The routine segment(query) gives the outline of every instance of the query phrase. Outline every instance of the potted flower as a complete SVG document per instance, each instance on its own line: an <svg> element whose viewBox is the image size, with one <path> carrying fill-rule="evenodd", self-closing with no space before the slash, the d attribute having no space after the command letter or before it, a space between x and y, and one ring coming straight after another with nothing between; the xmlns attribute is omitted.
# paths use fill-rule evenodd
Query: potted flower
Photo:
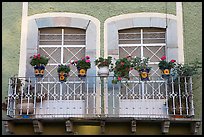
<svg viewBox="0 0 204 137"><path fill-rule="evenodd" d="M168 78L170 76L171 70L171 69L175 67L176 63L175 65L176 60L172 59L172 60L168 62L167 60L166 62L166 56L163 56L161 59L161 60L158 65L160 70L161 70L162 76L162 78Z"/></svg>
<svg viewBox="0 0 204 137"><path fill-rule="evenodd" d="M130 79L129 75L129 71L133 68L132 67L131 61L129 57L124 57L126 58L122 58L117 60L116 61L113 68L113 64L112 67L111 67L112 69L110 70L114 72L114 79L112 81L113 84L118 84L116 83L120 81L124 78L129 80Z"/></svg>
<svg viewBox="0 0 204 137"><path fill-rule="evenodd" d="M106 58L100 57L94 61L96 66L99 68L98 73L99 76L104 77L109 75L109 66L110 66L112 62L112 58L113 57L109 56Z"/></svg>
<svg viewBox="0 0 204 137"><path fill-rule="evenodd" d="M91 68L91 66L90 57L88 56L85 57L80 59L81 60L72 61L71 64L77 67L78 73L78 77L86 77L87 69Z"/></svg>
<svg viewBox="0 0 204 137"><path fill-rule="evenodd" d="M201 62L200 62L196 60L197 61L192 62L194 63L183 64L177 63L174 68L174 73L175 73L179 76L188 76L186 77L191 76L198 74L198 69L201 68L202 68Z"/></svg>
<svg viewBox="0 0 204 137"><path fill-rule="evenodd" d="M69 75L70 70L70 66L69 65L65 65L61 64L60 66L59 64L57 70L58 74L60 83L61 82L66 82L66 80Z"/></svg>
<svg viewBox="0 0 204 137"><path fill-rule="evenodd" d="M42 56L39 54L35 55L34 55L30 57L31 59L30 63L33 67L34 65L34 70L36 78L37 77L43 77L44 73L45 67L47 64L49 60L49 58Z"/></svg>
<svg viewBox="0 0 204 137"><path fill-rule="evenodd" d="M148 66L149 57L147 58L143 58L143 59L139 57L136 57L132 59L132 63L134 67L134 69L138 71L141 79L143 81L149 81L149 73L151 69L152 68Z"/></svg>

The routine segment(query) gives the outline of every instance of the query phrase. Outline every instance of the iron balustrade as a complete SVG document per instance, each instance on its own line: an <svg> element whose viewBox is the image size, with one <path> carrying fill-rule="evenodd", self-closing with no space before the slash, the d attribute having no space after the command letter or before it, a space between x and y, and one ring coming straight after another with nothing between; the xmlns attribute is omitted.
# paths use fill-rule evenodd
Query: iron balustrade
<svg viewBox="0 0 204 137"><path fill-rule="evenodd" d="M112 84L113 77L111 76L101 78L97 76L88 76L84 78L70 77L69 76L66 82L60 82L52 79L51 81L49 77L38 78L32 77L13 77L9 79L7 110L7 115L14 118L24 117L35 118L51 118L55 117L59 118L68 117L98 117L102 116L109 117L139 117L168 118L177 115L188 117L194 116L193 94L192 85L192 77L182 77L165 79L158 77L150 78L150 81L142 81L137 77L132 77L128 80L124 79L116 84Z"/></svg>

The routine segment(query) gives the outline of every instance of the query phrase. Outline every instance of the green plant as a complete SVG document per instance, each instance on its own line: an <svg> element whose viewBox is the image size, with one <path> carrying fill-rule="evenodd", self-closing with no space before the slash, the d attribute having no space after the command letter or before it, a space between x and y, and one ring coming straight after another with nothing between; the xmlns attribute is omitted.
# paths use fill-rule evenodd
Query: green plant
<svg viewBox="0 0 204 137"><path fill-rule="evenodd" d="M196 61L195 61L192 63L185 64L177 63L173 71L173 73L175 73L179 76L192 76L198 74L199 67L200 68L202 68L202 63L198 61L197 62L197 58Z"/></svg>
<svg viewBox="0 0 204 137"><path fill-rule="evenodd" d="M108 66L109 68L109 64L110 66L112 62L112 58L113 57L109 56L106 58L100 57L94 61L96 66L99 67Z"/></svg>
<svg viewBox="0 0 204 137"><path fill-rule="evenodd" d="M176 64L174 63L177 61L172 59L171 61L167 62L166 60L166 56L163 56L161 59L161 60L158 65L159 69L163 70L168 69L174 68Z"/></svg>
<svg viewBox="0 0 204 137"><path fill-rule="evenodd" d="M76 66L78 70L79 69L86 69L86 70L92 67L91 66L90 58L91 57L87 56L86 57L79 60L73 61L72 60L71 64Z"/></svg>
<svg viewBox="0 0 204 137"><path fill-rule="evenodd" d="M113 64L111 68L113 69L110 70L114 72L114 79L112 81L113 84L115 84L120 81L122 80L122 78L130 79L129 75L129 71L130 71L132 66L131 61L129 57L125 57L127 58L123 58L116 60L114 67L113 66Z"/></svg>
<svg viewBox="0 0 204 137"><path fill-rule="evenodd" d="M65 65L61 64L62 65L58 65L57 73L58 71L58 73L62 72L69 73L70 71L71 70L69 65Z"/></svg>
<svg viewBox="0 0 204 137"><path fill-rule="evenodd" d="M148 64L149 58L143 58L143 59L139 57L136 57L132 59L132 64L135 70L139 71L147 69L150 71L151 69L152 68L148 66Z"/></svg>
<svg viewBox="0 0 204 137"><path fill-rule="evenodd" d="M46 66L48 64L49 58L42 56L39 54L35 55L34 55L30 57L31 59L30 64L33 66L38 66L42 65Z"/></svg>

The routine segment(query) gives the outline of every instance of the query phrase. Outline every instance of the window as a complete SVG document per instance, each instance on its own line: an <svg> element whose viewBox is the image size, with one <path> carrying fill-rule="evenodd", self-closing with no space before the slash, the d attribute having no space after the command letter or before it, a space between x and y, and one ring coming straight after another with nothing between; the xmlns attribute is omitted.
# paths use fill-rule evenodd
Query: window
<svg viewBox="0 0 204 137"><path fill-rule="evenodd" d="M161 28L132 28L130 29L126 29L120 30L118 31L119 45L119 54L120 58L127 57L125 56L130 55L133 57L137 56L142 58L145 57L149 57L149 62L150 60L149 66L153 67L150 73L151 78L153 79L157 76L160 76L160 72L158 69L158 64L162 56L165 55L165 47L166 43L165 38L165 29ZM134 75L138 75L138 72L134 71L131 71L131 75L136 76Z"/></svg>
<svg viewBox="0 0 204 137"><path fill-rule="evenodd" d="M60 64L66 64L70 62L72 60L77 60L85 56L85 30L81 29L71 28L62 28L58 27L60 28L47 28L39 29L39 53L43 55L47 56L50 58L49 63L46 67L46 72L45 77L51 77L52 79L56 79L56 72L57 66ZM76 69L75 67L71 65L71 69L70 76L77 76Z"/></svg>

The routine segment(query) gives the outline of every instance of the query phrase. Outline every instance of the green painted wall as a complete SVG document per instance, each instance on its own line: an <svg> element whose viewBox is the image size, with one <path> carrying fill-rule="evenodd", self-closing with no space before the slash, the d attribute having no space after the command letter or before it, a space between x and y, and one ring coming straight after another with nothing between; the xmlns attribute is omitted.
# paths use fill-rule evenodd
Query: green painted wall
<svg viewBox="0 0 204 137"><path fill-rule="evenodd" d="M29 10L28 14L31 15L39 13L50 12L68 12L85 14L90 15L100 20L101 24L101 49L103 49L103 25L105 20L110 17L128 13L149 12L157 12L166 13L166 9L169 14L176 14L176 6L175 2L167 2L167 10L165 2L29 2ZM22 3L20 2L3 2L2 5L2 100L7 94L8 82L8 78L18 73L19 56L20 46L21 25ZM184 27L184 56L186 62L192 62L197 57L202 63L202 2L183 2L183 11L184 19L183 17ZM195 76L194 85L194 96L195 102L196 117L201 118L202 114L202 79L201 75L199 76ZM202 128L200 128L200 134L202 134ZM101 54L103 55L103 50L101 50ZM5 113L3 113L3 117L5 117Z"/></svg>

